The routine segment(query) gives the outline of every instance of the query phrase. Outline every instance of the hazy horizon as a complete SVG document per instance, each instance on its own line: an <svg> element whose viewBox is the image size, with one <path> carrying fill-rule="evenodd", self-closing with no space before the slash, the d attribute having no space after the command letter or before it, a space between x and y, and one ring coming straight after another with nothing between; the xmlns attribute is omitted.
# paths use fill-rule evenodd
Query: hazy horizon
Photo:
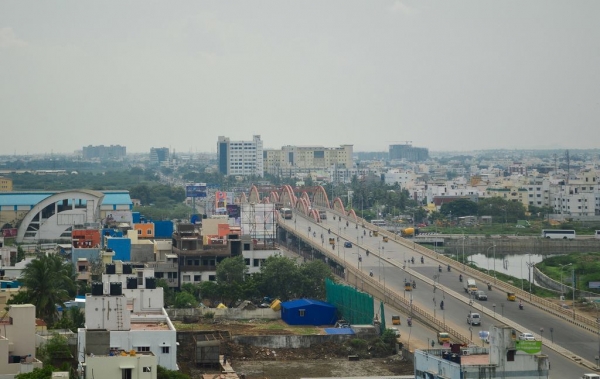
<svg viewBox="0 0 600 379"><path fill-rule="evenodd" d="M593 149L599 147L594 126L600 118L600 1L477 1L465 2L390 0L371 2L348 0L309 2L252 1L159 2L106 0L102 2L51 1L0 2L0 123L5 140L0 145L0 155L70 154L89 145L123 145L132 153L144 153L152 147L167 147L181 153L214 153L220 134L238 142L260 134L265 148L278 149L286 145L337 147L352 143L355 152L387 151L389 145L407 142L434 151Z"/></svg>

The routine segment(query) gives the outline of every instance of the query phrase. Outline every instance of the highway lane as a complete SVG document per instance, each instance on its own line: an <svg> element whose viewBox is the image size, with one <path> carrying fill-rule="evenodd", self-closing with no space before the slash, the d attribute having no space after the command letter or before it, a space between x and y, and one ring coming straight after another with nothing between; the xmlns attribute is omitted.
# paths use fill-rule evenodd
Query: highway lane
<svg viewBox="0 0 600 379"><path fill-rule="evenodd" d="M458 273L444 271L440 274L437 270L438 264L430 259L426 259L424 264L420 263L419 256L410 249L392 242L384 243L380 237L368 237L368 231L366 235L360 225L357 230L354 223L350 222L346 225L345 221L333 220L332 214L328 214L328 219L321 224L315 224L298 216L295 224L297 230L305 229L307 237L315 232L317 243L323 233L323 245L327 245L328 229L332 230L332 235L341 236L334 252L343 260L354 266L358 266L358 255L360 251L363 260L361 268L367 274L371 269L376 278L405 296L412 296L414 303L428 310L451 326L462 332L466 337L471 335L465 320L470 308L467 304L437 290L435 295L431 286L417 279L417 289L408 294L403 293L404 278L412 281L411 270L431 278L435 275L439 275L439 280L441 284L458 293L463 292L462 285L458 280ZM518 311L516 303L511 303L515 308L510 310L505 298L502 304L502 294L493 290L488 294L490 299L485 306L490 310L495 302L498 315L504 312L504 316L514 318L515 322L531 321L533 326L538 318L545 324L545 337L550 338L549 326L555 325L553 334L554 342L560 343L559 339L572 343L568 346L585 350L590 348L592 333L587 332L582 335L588 339L583 343L575 342L570 337L573 333L572 328L581 336L581 330L562 320L554 320L554 317L534 307L527 307L525 311ZM553 377L558 367L568 367L569 376L576 372L590 371L559 355L546 348L544 352L548 354L553 364ZM482 327L473 327L473 340L477 343L477 332L484 329L493 321L484 316ZM390 262L400 267L414 255L416 264L407 263L408 272L396 267L389 266ZM367 257L365 253L366 248L375 253L379 251L385 259L380 259L374 254ZM350 241L354 245L350 248L343 248L343 241ZM445 307L444 312L439 309L439 300L444 299ZM478 309L482 306L480 302L473 302L473 310ZM518 312L525 313L529 312L528 317L522 317ZM530 330L535 333L538 329L531 326ZM311 226L311 233L308 233L308 226ZM361 283L355 283L359 289ZM435 332L431 332L431 336L435 336ZM287 220L290 226L292 220ZM356 247L357 240L360 249ZM504 303L504 309L500 306ZM434 306L434 296L436 301Z"/></svg>

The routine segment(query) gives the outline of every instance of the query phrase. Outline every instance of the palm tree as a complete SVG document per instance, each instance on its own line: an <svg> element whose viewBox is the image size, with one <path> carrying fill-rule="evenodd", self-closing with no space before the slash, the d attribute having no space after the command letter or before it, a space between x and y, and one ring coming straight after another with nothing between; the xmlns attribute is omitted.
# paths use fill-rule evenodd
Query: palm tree
<svg viewBox="0 0 600 379"><path fill-rule="evenodd" d="M58 314L56 306L60 305L64 306L64 301L68 300L75 289L75 272L72 264L65 262L59 255L45 255L34 260L27 265L22 272L21 281L26 289L30 303L36 306L36 316L41 318L50 324L53 324Z"/></svg>

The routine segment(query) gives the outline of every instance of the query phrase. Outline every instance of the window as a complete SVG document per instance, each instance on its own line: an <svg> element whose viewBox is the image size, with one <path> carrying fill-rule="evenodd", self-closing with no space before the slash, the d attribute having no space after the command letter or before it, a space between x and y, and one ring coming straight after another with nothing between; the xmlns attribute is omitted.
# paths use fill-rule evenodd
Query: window
<svg viewBox="0 0 600 379"><path fill-rule="evenodd" d="M197 282L201 281L201 275L194 275L194 281Z"/></svg>
<svg viewBox="0 0 600 379"><path fill-rule="evenodd" d="M137 231L139 236L140 235L142 234L142 231L140 230Z"/></svg>
<svg viewBox="0 0 600 379"><path fill-rule="evenodd" d="M185 282L189 282L190 280L190 275L183 275L183 281Z"/></svg>
<svg viewBox="0 0 600 379"><path fill-rule="evenodd" d="M299 309L299 316L301 317L305 317L305 309Z"/></svg>
<svg viewBox="0 0 600 379"><path fill-rule="evenodd" d="M151 235L152 234L151 230L147 230L146 234L147 232L147 235Z"/></svg>
<svg viewBox="0 0 600 379"><path fill-rule="evenodd" d="M258 259L254 259L253 262L253 266L255 267L259 267L259 264L260 260Z"/></svg>
<svg viewBox="0 0 600 379"><path fill-rule="evenodd" d="M170 350L170 347L168 346L162 346L162 348L161 349L163 354L169 354Z"/></svg>
<svg viewBox="0 0 600 379"><path fill-rule="evenodd" d="M250 260L249 258L245 258L244 261L246 266L249 266L250 264Z"/></svg>
<svg viewBox="0 0 600 379"><path fill-rule="evenodd" d="M148 346L138 346L137 348L137 352L148 352L150 351L150 347Z"/></svg>
<svg viewBox="0 0 600 379"><path fill-rule="evenodd" d="M132 369L130 368L124 368L126 369L122 369L122 379L132 379Z"/></svg>
<svg viewBox="0 0 600 379"><path fill-rule="evenodd" d="M508 350L507 353L507 361L514 361L516 350Z"/></svg>

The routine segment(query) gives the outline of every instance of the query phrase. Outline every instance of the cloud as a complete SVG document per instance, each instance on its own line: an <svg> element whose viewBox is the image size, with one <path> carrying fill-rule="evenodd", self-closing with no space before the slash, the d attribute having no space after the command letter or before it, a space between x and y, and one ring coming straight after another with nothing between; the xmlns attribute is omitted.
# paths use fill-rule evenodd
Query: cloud
<svg viewBox="0 0 600 379"><path fill-rule="evenodd" d="M11 27L2 27L0 30L0 48L21 47L27 46L27 42L17 37Z"/></svg>
<svg viewBox="0 0 600 379"><path fill-rule="evenodd" d="M410 7L402 2L398 0L393 3L390 9L393 13L398 13L406 15L413 15L419 12L416 8Z"/></svg>

